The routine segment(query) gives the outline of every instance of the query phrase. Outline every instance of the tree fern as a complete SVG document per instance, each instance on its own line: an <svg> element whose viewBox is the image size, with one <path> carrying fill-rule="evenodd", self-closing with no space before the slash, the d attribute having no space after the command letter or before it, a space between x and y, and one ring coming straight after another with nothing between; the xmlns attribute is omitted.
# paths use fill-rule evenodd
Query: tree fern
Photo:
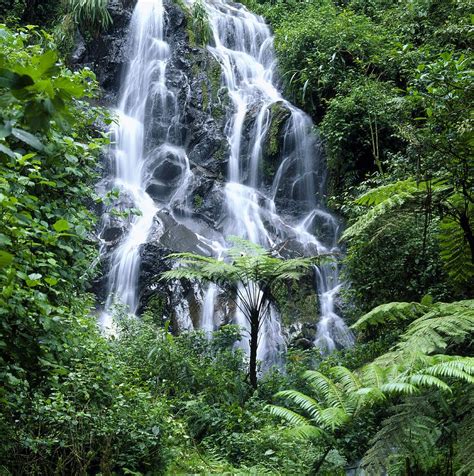
<svg viewBox="0 0 474 476"><path fill-rule="evenodd" d="M396 348L397 352L405 351L409 352L414 349L421 353L428 354L442 350L454 343L459 343L468 338L474 331L474 300L466 300L452 303L438 303L428 306L416 303L390 303L379 306L360 318L352 327L359 330L363 330L367 328L401 320L412 320Z"/></svg>
<svg viewBox="0 0 474 476"><path fill-rule="evenodd" d="M466 407L469 409L461 420L457 433L458 433L457 452L455 459L457 466L456 476L474 476L474 397L471 396L466 403Z"/></svg>
<svg viewBox="0 0 474 476"><path fill-rule="evenodd" d="M398 351L414 349L427 354L446 349L450 345L454 343L458 344L471 336L474 331L474 300L466 300L452 303L438 303L434 305L430 311L411 323L406 331L403 335L401 341L397 346Z"/></svg>
<svg viewBox="0 0 474 476"><path fill-rule="evenodd" d="M414 194L410 191L399 191L399 192L382 201L368 210L365 214L360 217L348 228L344 232L341 238L342 240L346 240L360 236L373 224L382 217L399 208L403 205L415 198Z"/></svg>
<svg viewBox="0 0 474 476"><path fill-rule="evenodd" d="M406 180L396 182L380 186L365 193L356 199L354 203L365 206L373 206L378 205L391 198L395 195L408 193L412 195L417 192L427 190L427 182L417 182L415 179L411 178Z"/></svg>
<svg viewBox="0 0 474 476"><path fill-rule="evenodd" d="M304 426L308 426L309 420L303 416L287 408L275 405L268 405L267 409L269 410L271 414L277 417L281 418L285 420L292 425L300 427Z"/></svg>
<svg viewBox="0 0 474 476"><path fill-rule="evenodd" d="M367 192L356 199L354 203L369 208L342 234L342 239L364 238L364 234L371 228L376 235L384 230L387 222L396 223L398 215L408 212L423 215L427 221L435 213L439 222L438 240L440 248L440 255L446 270L452 282L463 289L468 289L473 284L474 268L473 241L474 207L469 195L458 191L444 180L417 181L412 178L380 186Z"/></svg>
<svg viewBox="0 0 474 476"><path fill-rule="evenodd" d="M282 397L290 401L306 412L313 419L317 421L320 417L320 414L323 408L316 400L300 392L293 390L287 390L276 393L276 397ZM304 422L307 423L307 421Z"/></svg>
<svg viewBox="0 0 474 476"><path fill-rule="evenodd" d="M371 448L367 451L362 460L362 466L368 475L384 474L389 466L397 462L409 460L428 460L433 453L439 434L436 420L432 415L435 411L431 404L421 397L415 397L391 408L392 415L383 421L382 426L371 441Z"/></svg>
<svg viewBox="0 0 474 476"><path fill-rule="evenodd" d="M474 268L474 259L471 255L471 250L464 232L457 222L450 216L446 216L441 221L439 225L439 234L438 236L441 250L440 254L445 268L451 280L455 285L464 286L468 286L473 284ZM474 222L474 218L471 205L471 222Z"/></svg>
<svg viewBox="0 0 474 476"><path fill-rule="evenodd" d="M275 293L285 284L289 281L298 279L311 271L318 257L286 259L275 256L269 251L260 246L238 238L232 238L233 245L221 259L189 253L171 254L169 258L177 260L177 266L173 269L162 274L160 279L173 280L188 279L214 283L223 290L241 311L250 325L250 347L249 366L250 380L253 386L257 387L257 352L259 332L262 326L263 320L267 317L271 304L276 302Z"/></svg>

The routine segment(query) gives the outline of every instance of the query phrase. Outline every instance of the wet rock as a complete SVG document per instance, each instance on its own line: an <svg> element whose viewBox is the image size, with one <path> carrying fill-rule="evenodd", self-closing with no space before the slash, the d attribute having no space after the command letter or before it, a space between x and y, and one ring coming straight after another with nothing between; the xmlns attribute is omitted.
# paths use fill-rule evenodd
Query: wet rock
<svg viewBox="0 0 474 476"><path fill-rule="evenodd" d="M114 243L119 241L123 234L124 230L122 227L115 226L111 226L109 227L104 229L102 233L102 239L107 242L109 243L114 242Z"/></svg>
<svg viewBox="0 0 474 476"><path fill-rule="evenodd" d="M198 238L197 235L181 224L177 224L167 230L160 239L160 243L163 247L171 250L174 252L187 252L210 256L212 255L212 249Z"/></svg>

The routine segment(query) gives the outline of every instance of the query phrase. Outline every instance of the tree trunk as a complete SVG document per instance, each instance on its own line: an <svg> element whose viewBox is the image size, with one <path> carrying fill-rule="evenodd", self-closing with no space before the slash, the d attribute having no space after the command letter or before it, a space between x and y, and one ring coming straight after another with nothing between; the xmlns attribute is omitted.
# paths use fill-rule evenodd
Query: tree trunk
<svg viewBox="0 0 474 476"><path fill-rule="evenodd" d="M321 458L320 458L313 463L311 470L311 476L316 476L319 472L319 471L331 449L331 446L328 446Z"/></svg>
<svg viewBox="0 0 474 476"><path fill-rule="evenodd" d="M250 356L249 369L250 383L255 390L257 387L257 358L258 338L259 316L259 312L253 312L250 316L250 323L251 327L250 338Z"/></svg>
<svg viewBox="0 0 474 476"><path fill-rule="evenodd" d="M464 234L465 237L468 242L470 248L471 254L471 260L474 264L474 235L470 225L469 216L468 218L467 211L460 216L460 225L463 230Z"/></svg>

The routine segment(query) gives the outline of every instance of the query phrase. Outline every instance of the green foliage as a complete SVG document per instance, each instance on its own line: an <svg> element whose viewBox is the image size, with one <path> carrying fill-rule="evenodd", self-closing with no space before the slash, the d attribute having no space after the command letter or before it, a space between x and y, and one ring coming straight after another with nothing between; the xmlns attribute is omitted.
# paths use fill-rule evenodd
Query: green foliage
<svg viewBox="0 0 474 476"><path fill-rule="evenodd" d="M93 73L88 70L73 72L64 67L54 48L51 36L32 27L14 32L2 27L0 31L0 253L0 371L1 431L0 466L6 474L77 474L100 471L107 475L127 468L139 471L158 471L165 465L164 436L168 423L166 406L141 385L129 380L123 364L111 353L108 343L99 335L95 319L90 316L91 299L84 293L94 272L90 264L97 254L95 242L91 239L95 222L89 206L97 200L94 189L97 178L99 152L110 140L93 129L97 120L109 121L106 112L91 105L89 99L95 96L96 85Z"/></svg>
<svg viewBox="0 0 474 476"><path fill-rule="evenodd" d="M92 31L98 31L106 29L112 24L112 19L107 9L108 0L64 0L66 12L69 12L72 16L77 24L83 28Z"/></svg>
<svg viewBox="0 0 474 476"><path fill-rule="evenodd" d="M191 15L192 17L192 26L194 33L194 38L196 43L200 46L205 47L210 41L212 36L212 32L210 27L209 22L208 14L203 2L201 0L197 0L197 1L193 3Z"/></svg>
<svg viewBox="0 0 474 476"><path fill-rule="evenodd" d="M421 352L430 353L437 351L445 351L453 346L460 344L472 334L474 330L474 302L471 300L451 303L437 303L433 305L429 311L422 316L411 323L398 346L399 350L405 350L409 352L411 348Z"/></svg>
<svg viewBox="0 0 474 476"><path fill-rule="evenodd" d="M94 88L92 72L86 70L75 73L68 71L59 63L56 53L50 49L50 36L41 36L37 31L13 33L3 28L0 38L2 45L0 60L1 68L1 128L0 229L2 262L0 307L3 321L1 342L2 347L10 357L2 360L30 370L42 366L37 359L44 359L53 363L64 342L60 331L55 342L55 330L64 329L63 321L71 318L72 299L83 291L91 274L90 263L96 251L88 236L94 223L94 218L88 208L88 202L95 198L93 187L96 180L96 163L99 150L109 140L105 137L92 138L90 126L103 112L91 106L84 100L92 96ZM40 38L41 43L34 43L34 37Z"/></svg>
<svg viewBox="0 0 474 476"><path fill-rule="evenodd" d="M61 9L61 1L53 0L44 0L40 1L34 0L0 0L0 22L8 25L31 24L52 25L57 19Z"/></svg>
<svg viewBox="0 0 474 476"><path fill-rule="evenodd" d="M278 22L276 32L276 46L288 85L294 96L300 103L310 107L320 117L321 109L326 107L328 99L334 97L340 84L357 74L365 74L366 70L375 71L382 60L384 49L391 43L380 28L365 17L348 10L340 12L328 0L309 4L293 13L289 13Z"/></svg>
<svg viewBox="0 0 474 476"><path fill-rule="evenodd" d="M360 314L368 311L381 303L393 301L418 301L428 293L438 300L452 300L452 290L447 281L440 255L438 239L436 239L437 223L433 222L427 225L424 218L407 214L381 217L376 224L369 226L361 237L351 239L345 262L344 274L346 278L351 280L351 285L344 293L344 299L354 307L349 307L352 316L358 318Z"/></svg>
<svg viewBox="0 0 474 476"><path fill-rule="evenodd" d="M55 474L60 471L70 474L78 474L98 468L105 473L127 468L143 471L153 468L157 470L165 465L163 447L169 421L166 405L151 396L147 391L127 379L124 365L112 355L105 340L98 335L96 324L84 319L67 323L71 326L70 349L62 352L62 366L56 365L51 370L52 376L40 385L24 386L19 382L15 385L15 394L7 396L8 402L1 421L2 434L9 437L1 446L0 462L14 474Z"/></svg>
<svg viewBox="0 0 474 476"><path fill-rule="evenodd" d="M373 475L389 470L389 474L404 474L403 469L424 474L446 464L452 465L459 456L453 456L455 442L463 440L462 428L471 424L471 414L464 412L466 395L471 395L474 382L474 358L445 354L470 338L474 332L474 309L470 301L456 303L433 305L434 309L409 303L394 303L377 308L360 320L355 327L363 328L393 319L418 316L401 336L400 341L391 351L354 371L342 366L335 366L324 372L311 370L305 373L311 396L295 390L280 391L276 396L282 398L299 411L279 406L269 406L270 413L287 421L293 428L292 433L300 438L321 440L331 447L337 447L340 436L346 432L357 419L364 419L366 412L375 406L388 406L391 415L383 421L362 462L362 466ZM457 412L462 412L462 418L458 419ZM466 467L463 462L458 467Z"/></svg>
<svg viewBox="0 0 474 476"><path fill-rule="evenodd" d="M418 303L392 302L394 303L383 304L375 308L365 315L360 318L352 327L358 330L363 330L369 327L377 326L381 325L385 327L389 321L397 322L401 320L411 320L424 314L428 309L428 307Z"/></svg>
<svg viewBox="0 0 474 476"><path fill-rule="evenodd" d="M90 105L97 88L90 70L73 72L64 67L50 34L29 26L15 32L0 28L0 424L0 472L8 474L344 474L344 467L361 459L367 474L469 474L473 466L472 338L474 325L472 298L473 255L472 100L471 2L464 0L394 2L390 0L318 0L313 2L249 0L245 2L272 22L284 85L297 103L314 116L325 142L331 179L331 202L351 223L345 234L348 251L344 273L350 285L344 297L360 341L355 347L324 357L313 351L290 350L284 373L274 370L261 378L257 391L249 385L244 356L233 348L241 330L226 325L210 339L199 331L173 336L162 325L163 295L141 320L119 317L119 334L108 340L99 335L91 315L92 299L84 293L92 279L96 249L91 205L98 199L92 190L98 178L98 153L109 142L95 124L110 120L103 111ZM221 261L188 254L177 256L186 265L171 272L168 277L216 282L255 321L255 306L264 312L269 302L277 302L290 315L305 315L303 300L289 292L288 281L298 287L313 261L286 262L248 243L241 242ZM5 23L55 25L54 35L64 53L70 49L76 27L94 37L112 24L105 0L66 0L62 2L26 0L0 0L0 17ZM205 4L199 1L184 9L190 41L202 47L212 41ZM268 152L272 157L278 146L279 112L275 111ZM220 69L216 65L208 92L216 95L220 86ZM265 410L271 395L278 392L286 405Z"/></svg>
<svg viewBox="0 0 474 476"><path fill-rule="evenodd" d="M194 279L206 282L213 282L227 289L227 285L235 292L236 298L244 302L242 311L246 312L254 303L247 299L238 288L239 284L248 285L253 282L258 285L261 291L271 293L274 286L279 286L290 280L301 278L315 263L315 258L298 258L286 260L275 256L269 251L260 246L245 240L235 237L230 239L234 246L227 250L224 259L219 259L188 253L181 253L170 255L170 258L178 259L182 267L163 273L163 279Z"/></svg>
<svg viewBox="0 0 474 476"><path fill-rule="evenodd" d="M441 299L460 299L472 296L474 270L472 128L472 52L470 48L471 8L466 0L433 1L415 0L406 3L381 0L319 0L315 2L248 0L247 5L267 18L275 30L275 44L282 76L288 92L300 106L311 114L320 128L326 147L330 177L330 203L348 218L351 225L345 233L349 253L345 274L352 287L346 297L353 305L352 313L365 312L383 302L417 300L427 292ZM384 198L371 203L356 199L361 193ZM393 282L394 296L389 295Z"/></svg>
<svg viewBox="0 0 474 476"><path fill-rule="evenodd" d="M151 315L146 314L139 320L122 315L118 319L119 337L111 343L115 354L124 362L129 381L146 386L152 395L165 397L174 417L184 434L175 433L172 438L182 438L181 442L174 440L173 462L169 469L170 474L205 471L250 473L263 474L274 471L302 472L308 460L308 450L299 448L298 442L289 437L275 433L274 422L264 410L264 401L253 393L252 387L248 384L243 354L233 348L234 342L241 336L237 326L224 326L209 339L203 332L191 332L173 336L165 329L157 328Z"/></svg>

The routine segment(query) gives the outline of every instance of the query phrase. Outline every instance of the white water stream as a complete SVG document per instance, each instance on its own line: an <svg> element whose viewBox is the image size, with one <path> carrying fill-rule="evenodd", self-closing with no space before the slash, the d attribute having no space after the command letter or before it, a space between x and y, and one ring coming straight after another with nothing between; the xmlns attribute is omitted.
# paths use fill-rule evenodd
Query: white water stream
<svg viewBox="0 0 474 476"><path fill-rule="evenodd" d="M263 20L238 4L217 0L205 0L205 4L213 37L208 49L222 67L222 87L226 89L232 104L229 108L226 129L230 152L225 197L226 216L221 241L215 248L216 255L221 254L225 236L238 235L268 248L289 241L300 253L313 254L337 253L338 221L324 207L325 169L318 147L318 141L310 118L282 97L275 79L276 63L271 32ZM109 277L108 300L102 318L102 327L111 327L110 308L115 299L127 305L132 313L136 312L138 304L137 283L140 261L139 248L147 240L158 208L172 208L170 201L184 199L191 172L186 154L173 131L174 116L179 113L175 96L166 86L166 68L170 53L164 32L164 11L162 0L139 0L134 11L130 33L132 57L122 88L118 125L115 131L116 144L114 154L115 185L131 198L134 207L141 211L141 215L132 219L129 230L113 254ZM326 352L340 346L351 345L352 336L335 309L335 298L341 285L336 264L327 263L317 267L316 282L320 305L317 333L315 344ZM150 169L150 153L156 165L157 155L172 161L182 169L182 180L173 194L160 202L155 202L146 192L151 177L157 178ZM287 118L279 153L279 167L270 186L264 181L263 164L273 116L277 110L286 111ZM284 346L278 313L272 308L266 320L259 345L258 358L273 362ZM210 333L216 326L216 302L219 292L212 284L203 294L201 327ZM154 142L152 150L145 149L145 127L147 106L150 101L160 104L162 130L153 132ZM236 323L248 329L246 318L237 311L234 317ZM292 203L294 212L282 214L280 208ZM250 132L245 133L248 117L255 117Z"/></svg>

